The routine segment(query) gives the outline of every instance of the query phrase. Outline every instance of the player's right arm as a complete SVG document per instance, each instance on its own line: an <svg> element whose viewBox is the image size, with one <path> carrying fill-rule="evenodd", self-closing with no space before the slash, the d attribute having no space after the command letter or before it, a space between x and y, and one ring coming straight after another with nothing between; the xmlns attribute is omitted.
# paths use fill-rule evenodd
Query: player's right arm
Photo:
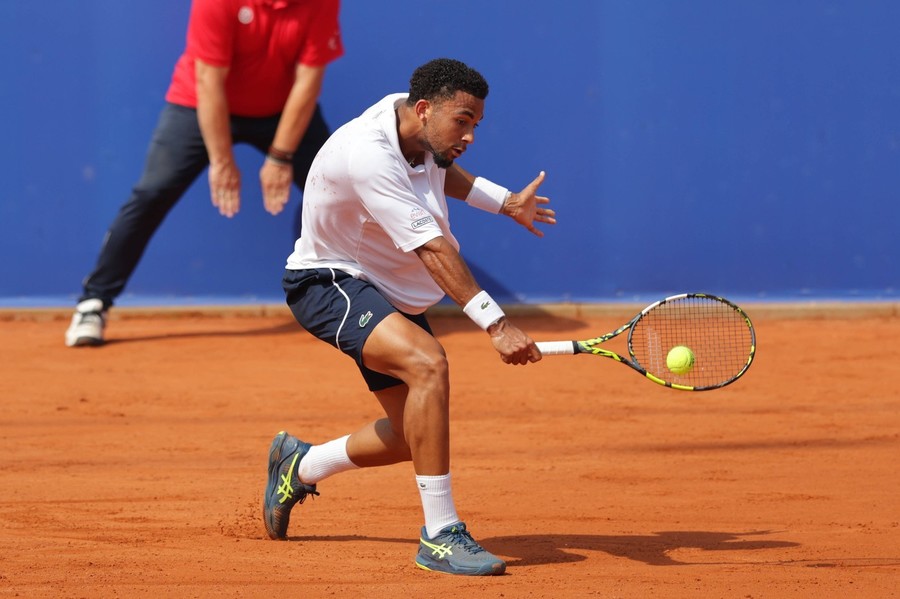
<svg viewBox="0 0 900 599"><path fill-rule="evenodd" d="M439 235L414 250L435 281L452 300L462 307L466 306L474 297L482 291L465 262L454 246L443 237ZM541 354L534 342L527 334L510 322L505 315L486 328L495 348L500 354L503 361L509 364L524 364L541 360Z"/></svg>
<svg viewBox="0 0 900 599"><path fill-rule="evenodd" d="M240 204L240 174L234 159L229 110L225 89L225 81L229 71L228 67L217 67L206 63L199 59L195 59L195 73L197 93L197 116L202 136L210 159L209 182L212 203L219 209L220 214L230 218L239 211Z"/></svg>

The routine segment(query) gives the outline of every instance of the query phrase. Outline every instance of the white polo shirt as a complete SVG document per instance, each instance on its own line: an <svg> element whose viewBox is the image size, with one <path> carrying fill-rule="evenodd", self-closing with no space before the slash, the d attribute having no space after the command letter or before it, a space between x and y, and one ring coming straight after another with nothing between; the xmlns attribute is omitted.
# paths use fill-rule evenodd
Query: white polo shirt
<svg viewBox="0 0 900 599"><path fill-rule="evenodd" d="M411 314L419 314L439 301L444 294L413 250L441 235L458 250L460 246L451 233L446 198L444 194L445 171L434 164L432 156L426 152L425 164L412 168L402 154L398 141L396 108L407 99L407 94L394 94L384 98L361 115L338 129L322 147L311 166L303 196L302 233L287 261L287 269L335 268L372 283L398 310Z"/></svg>

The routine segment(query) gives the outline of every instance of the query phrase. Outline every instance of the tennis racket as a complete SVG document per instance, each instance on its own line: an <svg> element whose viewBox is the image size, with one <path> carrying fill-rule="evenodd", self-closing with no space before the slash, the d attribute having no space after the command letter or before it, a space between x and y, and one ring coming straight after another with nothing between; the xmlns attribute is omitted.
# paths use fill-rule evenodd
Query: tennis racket
<svg viewBox="0 0 900 599"><path fill-rule="evenodd" d="M543 355L560 355L589 354L607 357L627 365L656 383L670 388L689 391L701 391L721 388L737 380L748 370L754 358L756 346L755 333L751 320L741 308L724 298L701 293L690 293L671 296L647 306L628 323L611 332L596 338L579 341L552 341L535 343ZM599 345L627 331L628 357L624 357ZM675 347L688 348L693 355L692 364L683 360L670 369L666 359Z"/></svg>

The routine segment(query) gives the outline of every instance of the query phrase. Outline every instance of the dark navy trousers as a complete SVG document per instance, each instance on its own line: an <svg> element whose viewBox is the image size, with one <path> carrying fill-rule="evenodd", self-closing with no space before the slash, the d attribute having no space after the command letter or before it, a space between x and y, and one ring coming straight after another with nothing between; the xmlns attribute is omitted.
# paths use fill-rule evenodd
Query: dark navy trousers
<svg viewBox="0 0 900 599"><path fill-rule="evenodd" d="M121 293L138 264L150 240L168 213L210 163L201 134L195 109L167 103L161 113L150 143L143 172L130 197L120 209L105 237L93 272L84 280L83 291L79 301L92 298L102 299L105 308L110 307ZM295 184L302 192L313 158L331 133L317 106L308 128L294 155L293 167ZM280 115L268 117L230 117L233 144L246 143L265 153L273 141ZM299 231L299 207L294 230Z"/></svg>

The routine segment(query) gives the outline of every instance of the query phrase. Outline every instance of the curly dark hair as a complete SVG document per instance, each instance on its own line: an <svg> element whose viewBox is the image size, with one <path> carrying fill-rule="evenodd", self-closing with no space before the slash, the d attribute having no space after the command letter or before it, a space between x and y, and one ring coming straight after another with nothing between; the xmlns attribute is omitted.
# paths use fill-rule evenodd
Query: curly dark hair
<svg viewBox="0 0 900 599"><path fill-rule="evenodd" d="M407 102L410 106L420 99L431 100L452 98L459 90L482 100L486 98L489 90L487 82L480 73L460 61L446 58L439 58L430 61L417 68L411 76L409 94Z"/></svg>

